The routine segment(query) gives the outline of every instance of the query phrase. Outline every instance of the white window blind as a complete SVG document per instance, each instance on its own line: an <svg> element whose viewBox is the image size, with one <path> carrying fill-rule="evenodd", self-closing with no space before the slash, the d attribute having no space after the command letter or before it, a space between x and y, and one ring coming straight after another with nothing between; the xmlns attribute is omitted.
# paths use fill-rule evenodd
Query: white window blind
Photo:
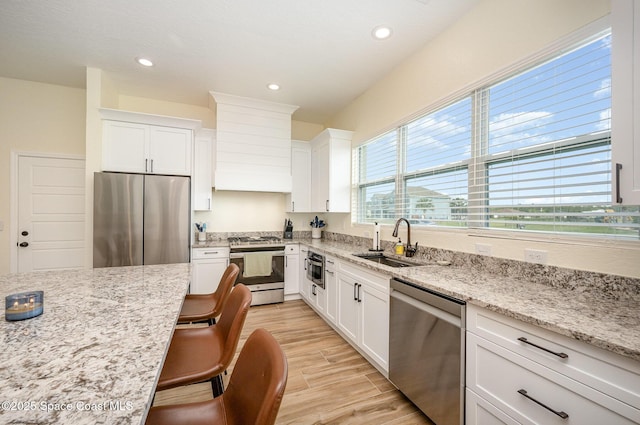
<svg viewBox="0 0 640 425"><path fill-rule="evenodd" d="M471 157L472 121L471 98L467 97L459 101L406 124L406 151L402 191L399 201L401 215L409 219L413 224L452 226L466 226L468 194L468 164Z"/></svg>
<svg viewBox="0 0 640 425"><path fill-rule="evenodd" d="M376 138L357 149L353 162L355 172L352 181L358 182L358 187L355 193L354 205L358 205L357 210L357 221L363 223L392 223L396 216L396 186L398 147L396 131L392 131Z"/></svg>
<svg viewBox="0 0 640 425"><path fill-rule="evenodd" d="M488 118L488 131L486 139L478 141L483 155L477 157L482 178L486 181L486 189L479 198L484 202L474 205L475 222L496 229L513 229L554 232L625 234L638 235L637 211L624 211L611 203L610 115L611 101L610 89L611 83L610 34L576 48L523 73L479 91L477 96L487 96L480 113Z"/></svg>
<svg viewBox="0 0 640 425"><path fill-rule="evenodd" d="M542 232L604 235L638 239L640 231L639 206L615 206L611 200L610 117L611 54L610 33L605 33L564 51L544 63L532 66L509 78L478 88L465 98L417 118L357 148L356 157L358 165L354 176L358 222L392 222L403 216L416 225L464 227L522 232Z"/></svg>

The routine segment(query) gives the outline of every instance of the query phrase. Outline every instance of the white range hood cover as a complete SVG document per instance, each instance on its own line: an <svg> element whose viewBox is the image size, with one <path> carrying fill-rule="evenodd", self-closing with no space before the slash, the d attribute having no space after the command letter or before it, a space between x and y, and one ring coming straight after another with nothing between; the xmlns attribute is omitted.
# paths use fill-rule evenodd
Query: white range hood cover
<svg viewBox="0 0 640 425"><path fill-rule="evenodd" d="M225 94L211 91L211 95L217 103L217 123L215 185L215 190L228 190L274 192L290 192L292 187L291 166L291 116L298 106L277 103Z"/></svg>

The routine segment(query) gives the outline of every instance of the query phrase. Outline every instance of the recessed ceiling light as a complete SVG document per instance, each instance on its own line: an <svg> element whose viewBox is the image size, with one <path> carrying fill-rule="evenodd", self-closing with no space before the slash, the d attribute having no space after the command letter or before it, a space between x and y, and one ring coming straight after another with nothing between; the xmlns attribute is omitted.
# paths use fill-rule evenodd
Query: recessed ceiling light
<svg viewBox="0 0 640 425"><path fill-rule="evenodd" d="M375 39L382 40L389 38L391 36L392 32L391 28L390 28L386 26L379 26L375 28L374 28L372 32L372 35Z"/></svg>
<svg viewBox="0 0 640 425"><path fill-rule="evenodd" d="M149 59L142 57L138 57L137 59L136 57L136 62L141 65L147 67L151 67L154 65L152 61Z"/></svg>
<svg viewBox="0 0 640 425"><path fill-rule="evenodd" d="M276 91L280 89L280 86L278 84L274 83L271 83L267 85L267 88L273 91Z"/></svg>

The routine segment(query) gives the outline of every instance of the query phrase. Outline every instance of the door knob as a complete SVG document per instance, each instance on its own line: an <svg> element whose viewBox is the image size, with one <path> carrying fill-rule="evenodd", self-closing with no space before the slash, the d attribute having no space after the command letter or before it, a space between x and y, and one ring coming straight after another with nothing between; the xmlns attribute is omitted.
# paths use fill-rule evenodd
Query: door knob
<svg viewBox="0 0 640 425"><path fill-rule="evenodd" d="M23 242L18 245L21 247L27 247L29 244L27 242Z"/></svg>
<svg viewBox="0 0 640 425"><path fill-rule="evenodd" d="M22 231L21 234L23 236L28 236L29 232L28 234L28 231Z"/></svg>

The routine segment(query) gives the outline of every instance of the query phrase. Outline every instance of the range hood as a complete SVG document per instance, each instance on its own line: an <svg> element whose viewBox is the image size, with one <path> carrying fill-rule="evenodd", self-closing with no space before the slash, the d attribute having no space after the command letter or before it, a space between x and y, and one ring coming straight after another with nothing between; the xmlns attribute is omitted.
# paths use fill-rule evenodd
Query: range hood
<svg viewBox="0 0 640 425"><path fill-rule="evenodd" d="M215 190L226 190L272 192L291 192L292 185L291 168L291 116L298 106L277 103L225 94L211 91L210 93L217 105L217 125L215 175Z"/></svg>

